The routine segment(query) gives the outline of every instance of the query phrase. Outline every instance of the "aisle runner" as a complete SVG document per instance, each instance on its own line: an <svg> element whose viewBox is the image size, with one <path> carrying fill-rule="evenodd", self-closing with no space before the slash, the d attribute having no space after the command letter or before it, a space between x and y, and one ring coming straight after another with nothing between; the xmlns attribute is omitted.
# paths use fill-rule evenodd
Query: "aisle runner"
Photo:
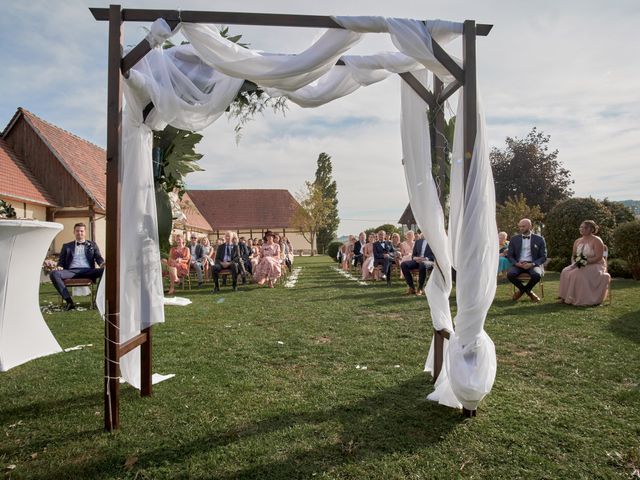
<svg viewBox="0 0 640 480"><path fill-rule="evenodd" d="M293 271L285 284L285 288L292 288L296 285L299 274L302 269L301 267L296 267Z"/></svg>
<svg viewBox="0 0 640 480"><path fill-rule="evenodd" d="M356 281L360 286L367 286L367 283L354 276L349 272L345 271L338 267L334 266L333 265L332 269L339 273L347 279L352 281Z"/></svg>

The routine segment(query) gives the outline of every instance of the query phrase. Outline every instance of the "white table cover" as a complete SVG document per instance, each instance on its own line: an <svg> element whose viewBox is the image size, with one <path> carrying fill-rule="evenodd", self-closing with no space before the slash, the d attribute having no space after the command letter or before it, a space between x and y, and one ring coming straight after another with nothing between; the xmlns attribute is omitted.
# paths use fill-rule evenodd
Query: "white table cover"
<svg viewBox="0 0 640 480"><path fill-rule="evenodd" d="M0 371L6 371L33 359L62 351L43 318L40 310L39 299L40 272L49 246L56 235L63 228L62 224L32 220L0 220L0 296Z"/></svg>

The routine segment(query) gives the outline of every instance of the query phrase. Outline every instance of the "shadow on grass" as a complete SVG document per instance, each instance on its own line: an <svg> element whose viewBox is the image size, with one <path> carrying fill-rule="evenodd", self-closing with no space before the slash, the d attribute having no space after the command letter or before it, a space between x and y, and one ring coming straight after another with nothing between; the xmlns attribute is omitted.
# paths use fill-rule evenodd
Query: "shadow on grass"
<svg viewBox="0 0 640 480"><path fill-rule="evenodd" d="M637 343L640 343L640 311L630 312L619 317L614 318L610 321L609 328L617 335L632 340Z"/></svg>
<svg viewBox="0 0 640 480"><path fill-rule="evenodd" d="M442 407L425 400L425 377L420 375L355 403L339 405L332 409L286 414L280 414L250 423L245 422L223 431L213 431L188 442L172 445L170 449L165 445L139 454L136 469L147 469L159 466L198 462L195 458L234 443L277 432L287 435L294 427L310 427L322 431L325 423L333 424L338 422L339 426L335 432L328 432L320 446L307 450L288 443L289 447L285 453L276 444L263 464L255 458L245 457L248 467L232 472L209 472L214 478L240 478L285 479L306 477L329 470L346 463L362 461L390 454L409 454L430 445L434 445L443 440L454 427L463 421L458 411ZM98 460L94 458L81 465L66 465L54 473L57 478L87 478L104 476L115 465L122 465L123 458L110 452Z"/></svg>

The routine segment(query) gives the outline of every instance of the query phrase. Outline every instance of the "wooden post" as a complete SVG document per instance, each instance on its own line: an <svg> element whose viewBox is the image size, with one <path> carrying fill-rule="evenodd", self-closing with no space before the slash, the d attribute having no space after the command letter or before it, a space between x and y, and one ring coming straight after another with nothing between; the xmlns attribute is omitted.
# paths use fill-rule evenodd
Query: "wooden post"
<svg viewBox="0 0 640 480"><path fill-rule="evenodd" d="M464 67L464 102L463 106L464 116L464 187L464 208L467 208L467 197L469 193L468 179L475 143L477 131L477 93L476 70L476 28L475 21L467 19L464 23L463 57ZM462 414L466 417L476 417L476 411L464 409Z"/></svg>
<svg viewBox="0 0 640 480"><path fill-rule="evenodd" d="M141 333L146 335L146 340L140 345L141 365L141 396L152 396L152 327L150 326L144 329L143 329Z"/></svg>
<svg viewBox="0 0 640 480"><path fill-rule="evenodd" d="M119 296L120 274L119 256L120 248L120 180L119 175L121 151L122 99L122 83L120 69L123 45L122 14L120 5L110 5L109 12L108 69L107 141L107 182L106 251L107 255L106 270L105 367L105 388L104 393L105 415L105 430L112 431L119 428L119 351L120 300Z"/></svg>
<svg viewBox="0 0 640 480"><path fill-rule="evenodd" d="M446 171L445 139L445 126L444 103L436 100L435 105L434 119L435 129L435 140L434 144L435 160L438 165L438 190L440 203L444 212L446 197L445 198ZM434 96L436 99L441 95L443 88L443 82L433 73L434 89Z"/></svg>
<svg viewBox="0 0 640 480"><path fill-rule="evenodd" d="M465 203L468 190L467 181L474 148L477 129L477 105L476 62L476 30L475 21L467 19L464 23L463 59L464 57L464 102L463 107L464 115L464 181Z"/></svg>

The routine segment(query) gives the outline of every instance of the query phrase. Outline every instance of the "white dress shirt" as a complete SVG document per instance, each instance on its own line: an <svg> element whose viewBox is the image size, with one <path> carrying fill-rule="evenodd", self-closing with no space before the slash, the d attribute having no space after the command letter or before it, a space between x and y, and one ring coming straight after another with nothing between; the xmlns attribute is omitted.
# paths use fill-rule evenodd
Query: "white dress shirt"
<svg viewBox="0 0 640 480"><path fill-rule="evenodd" d="M531 236L528 238L522 238L522 244L519 262L532 262L533 260L532 256L531 243Z"/></svg>
<svg viewBox="0 0 640 480"><path fill-rule="evenodd" d="M80 244L76 243L72 261L68 269L76 269L91 268L85 254L85 244Z"/></svg>

